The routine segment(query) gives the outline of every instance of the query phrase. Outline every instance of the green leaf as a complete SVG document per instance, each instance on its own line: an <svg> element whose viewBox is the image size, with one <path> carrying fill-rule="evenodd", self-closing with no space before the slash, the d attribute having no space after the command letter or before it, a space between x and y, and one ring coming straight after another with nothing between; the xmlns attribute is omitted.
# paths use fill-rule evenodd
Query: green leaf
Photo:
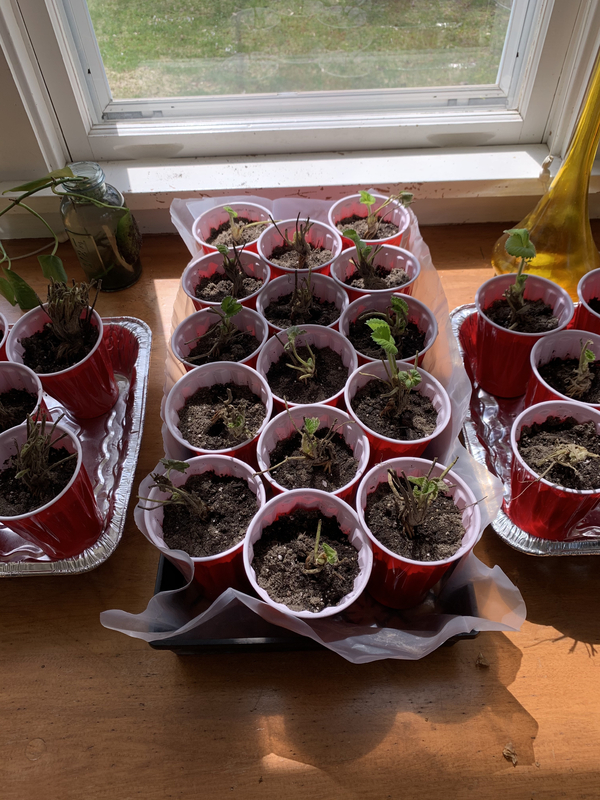
<svg viewBox="0 0 600 800"><path fill-rule="evenodd" d="M226 318L229 319L237 314L242 309L242 305L236 299L231 296L227 296L222 300L221 305L221 309Z"/></svg>
<svg viewBox="0 0 600 800"><path fill-rule="evenodd" d="M53 180L61 178L72 178L76 177L69 167L64 168L52 171L42 178L26 183L5 191L3 194L10 192L27 192L43 188L53 182Z"/></svg>
<svg viewBox="0 0 600 800"><path fill-rule="evenodd" d="M182 461L171 459L164 458L159 461L165 468L166 470L170 471L174 470L178 472L185 473L189 467L189 463Z"/></svg>
<svg viewBox="0 0 600 800"><path fill-rule="evenodd" d="M216 246L217 251L224 256L227 256L229 251L227 247L221 244L217 244Z"/></svg>
<svg viewBox="0 0 600 800"><path fill-rule="evenodd" d="M229 206L224 206L223 209L227 212L230 217L230 218L234 218L238 217L238 213Z"/></svg>
<svg viewBox="0 0 600 800"><path fill-rule="evenodd" d="M402 298L398 296L392 296L390 302L392 310L398 317L407 318L409 310L407 302Z"/></svg>
<svg viewBox="0 0 600 800"><path fill-rule="evenodd" d="M48 279L53 279L58 282L66 283L68 278L61 259L55 255L42 255L37 257L41 266L44 277Z"/></svg>
<svg viewBox="0 0 600 800"><path fill-rule="evenodd" d="M410 206L414 200L414 194L406 191L401 191L399 197L399 199L402 205L406 208Z"/></svg>
<svg viewBox="0 0 600 800"><path fill-rule="evenodd" d="M420 383L422 379L420 373L414 368L407 371L398 371L398 380L409 390L414 388Z"/></svg>
<svg viewBox="0 0 600 800"><path fill-rule="evenodd" d="M536 249L529 237L529 231L524 228L520 229L512 229L503 231L509 235L506 241L505 246L506 251L509 255L527 260L535 259L536 253Z"/></svg>
<svg viewBox="0 0 600 800"><path fill-rule="evenodd" d="M346 229L342 235L352 240L357 248L359 250L362 244L360 237L357 232L353 229Z"/></svg>
<svg viewBox="0 0 600 800"><path fill-rule="evenodd" d="M316 418L304 418L304 427L307 433L311 436L315 434L318 429L320 425L320 421L318 417Z"/></svg>
<svg viewBox="0 0 600 800"><path fill-rule="evenodd" d="M14 271L3 268L3 272L6 279L14 292L15 301L22 310L30 310L37 307L40 303L38 296L29 284Z"/></svg>
<svg viewBox="0 0 600 800"><path fill-rule="evenodd" d="M383 348L388 355L397 355L398 351L390 330L389 325L383 320L375 318L366 321L366 325L370 327L372 331L371 335L374 342L379 346Z"/></svg>
<svg viewBox="0 0 600 800"><path fill-rule="evenodd" d="M587 348L584 352L584 357L585 361L590 362L594 362L596 359L594 352Z"/></svg>
<svg viewBox="0 0 600 800"><path fill-rule="evenodd" d="M15 293L10 283L4 278L0 278L0 292L8 301L12 306L16 305Z"/></svg>
<svg viewBox="0 0 600 800"><path fill-rule="evenodd" d="M330 546L322 541L321 546L326 556L327 562L332 565L338 562L338 556L336 551Z"/></svg>
<svg viewBox="0 0 600 800"><path fill-rule="evenodd" d="M372 195L362 189L360 192L360 203L368 206L369 207L375 203L375 199Z"/></svg>

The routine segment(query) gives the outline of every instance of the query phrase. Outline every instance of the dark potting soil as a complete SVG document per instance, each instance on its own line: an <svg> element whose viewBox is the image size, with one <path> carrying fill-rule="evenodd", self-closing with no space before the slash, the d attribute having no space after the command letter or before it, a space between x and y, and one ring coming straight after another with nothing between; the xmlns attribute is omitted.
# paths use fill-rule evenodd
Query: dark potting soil
<svg viewBox="0 0 600 800"><path fill-rule="evenodd" d="M246 386L239 386L232 383L217 384L199 389L187 399L185 405L179 411L179 429L182 437L195 447L211 450L219 450L234 447L249 439L253 438L265 419L266 411L261 399ZM231 391L235 408L245 414L245 423L248 434L239 439L233 438L225 420L216 416L224 407L223 401L227 399L227 388Z"/></svg>
<svg viewBox="0 0 600 800"><path fill-rule="evenodd" d="M273 478L282 486L289 489L298 488L312 488L329 492L333 492L349 483L355 476L358 466L358 462L354 457L353 451L345 441L341 433L335 433L331 442L334 456L333 463L329 474L323 467L314 466L309 459L303 458L299 460L289 461L270 473ZM291 437L278 443L270 455L271 466L277 464L286 458L300 455L301 434L295 433ZM331 428L318 429L315 436L320 439L325 438Z"/></svg>
<svg viewBox="0 0 600 800"><path fill-rule="evenodd" d="M359 574L358 553L341 529L335 517L325 517L317 511L298 510L292 514L280 517L272 524L264 529L260 540L254 544L254 557L252 563L259 584L273 600L284 604L294 611L308 610L314 613L338 604L352 590L355 578ZM317 574L306 574L305 569L306 558L314 551L315 540L319 519L323 520L320 540L335 549L339 561L334 565L327 565Z"/></svg>
<svg viewBox="0 0 600 800"><path fill-rule="evenodd" d="M15 516L28 513L44 505L52 500L64 489L71 479L77 466L77 457L75 456L49 472L43 486L39 486L39 491L34 495L29 487L20 479L16 479L17 470L12 465L0 472L0 516ZM66 448L51 448L49 456L49 465L56 464L70 455Z"/></svg>
<svg viewBox="0 0 600 800"><path fill-rule="evenodd" d="M361 239L365 239L367 231L367 221L366 217L362 217L355 215L343 219L335 225L340 233L349 228L355 230L358 235ZM385 220L380 222L376 239L383 239L392 237L397 235L399 230L398 226L391 222Z"/></svg>
<svg viewBox="0 0 600 800"><path fill-rule="evenodd" d="M256 498L245 480L231 476L218 476L213 471L191 476L185 481L184 488L204 501L210 509L210 515L207 521L202 521L184 505L164 505L163 538L169 548L182 550L193 557L203 557L215 555L229 549L243 540L249 523L257 510Z"/></svg>
<svg viewBox="0 0 600 800"><path fill-rule="evenodd" d="M212 276L208 277L203 277L195 287L195 296L199 299L209 302L221 302L225 297L232 296L233 287L233 283L222 274L216 273ZM242 282L243 287L238 299L247 297L256 292L261 288L263 281L247 275Z"/></svg>
<svg viewBox="0 0 600 800"><path fill-rule="evenodd" d="M20 424L25 421L27 415L33 411L37 402L37 395L21 389L12 388L8 391L0 394L0 432L4 432L10 428Z"/></svg>
<svg viewBox="0 0 600 800"><path fill-rule="evenodd" d="M522 429L518 447L521 456L537 475L542 476L550 482L571 489L580 490L600 488L600 458L589 456L584 460L569 467L562 464L554 464L548 472L544 473L552 463L560 448L570 444L585 448L591 453L600 456L600 438L597 434L593 421L579 423L572 417L562 419L550 416L544 423L527 426Z"/></svg>
<svg viewBox="0 0 600 800"><path fill-rule="evenodd" d="M29 337L25 337L20 340L24 349L23 358L23 363L37 373L42 374L57 372L72 367L88 355L98 340L98 330L93 324L81 330L81 338L73 349L68 355L59 355L63 344L53 331L50 323L46 323L42 329Z"/></svg>
<svg viewBox="0 0 600 800"><path fill-rule="evenodd" d="M579 359L565 359L555 358L547 363L538 367L541 377L553 388L558 392L567 396L570 384L570 380L576 378ZM577 401L596 404L600 403L600 362L591 362L589 366L590 372L593 376L591 385L589 390L579 397L572 397Z"/></svg>
<svg viewBox="0 0 600 800"><path fill-rule="evenodd" d="M280 328L285 329L294 325L317 324L325 326L329 326L339 318L340 312L335 303L321 300L313 295L313 301L308 313L296 316L292 320L291 309L292 292L278 298L270 303L264 310L264 316L274 325Z"/></svg>
<svg viewBox="0 0 600 800"><path fill-rule="evenodd" d="M595 297L586 302L587 303L593 311L599 314L600 314L600 298Z"/></svg>
<svg viewBox="0 0 600 800"><path fill-rule="evenodd" d="M519 315L518 326L512 330L527 333L538 333L553 330L558 327L559 321L553 314L553 308L540 299L535 301L528 301ZM488 318L499 326L509 329L511 325L511 310L506 299L502 298L493 302L484 312Z"/></svg>
<svg viewBox="0 0 600 800"><path fill-rule="evenodd" d="M390 271L386 270L383 266L375 266L375 273L378 278L382 279L385 285L383 288L398 288L410 281L410 277L402 268L395 268ZM345 279L344 283L352 288L361 289L365 289L364 280L359 276L358 272L355 272Z"/></svg>
<svg viewBox="0 0 600 800"><path fill-rule="evenodd" d="M240 331L227 345L216 350L209 355L214 344L218 341L220 322L211 327L192 349L185 360L195 366L220 361L238 362L251 355L260 345L259 340L250 333Z"/></svg>
<svg viewBox="0 0 600 800"><path fill-rule="evenodd" d="M389 400L381 397L381 392L386 393L388 389L383 382L378 380L372 380L359 390L351 402L352 408L364 424L376 432L387 437L404 441L410 441L426 437L434 432L437 422L437 412L428 398L417 390L410 391L408 408L398 417L385 417L381 415Z"/></svg>
<svg viewBox="0 0 600 800"><path fill-rule="evenodd" d="M207 243L215 247L221 245L230 248L234 245L230 230L230 223L229 219L216 228L211 228ZM239 242L235 242L236 247L240 248L256 240L270 224L268 221L261 224L251 227L243 229ZM255 221L245 217L237 217L235 222L246 225Z"/></svg>
<svg viewBox="0 0 600 800"><path fill-rule="evenodd" d="M318 403L336 394L344 387L348 376L348 370L343 364L342 357L328 347L322 348L311 347L316 359L316 374L311 380L298 380L299 371L289 368L288 363L292 363L290 355L284 352L276 363L271 365L267 374L267 380L274 394L290 402L303 404ZM305 360L311 355L306 347L298 347L297 351L300 357Z"/></svg>
<svg viewBox="0 0 600 800"><path fill-rule="evenodd" d="M398 555L412 560L426 562L447 559L456 553L460 547L465 531L462 522L462 513L455 505L451 496L440 493L430 508L430 513L422 524L415 527L413 540L408 538L398 517L396 503L387 482L380 484L374 492L368 495L365 513L365 519L368 527L381 544Z"/></svg>
<svg viewBox="0 0 600 800"><path fill-rule="evenodd" d="M376 345L372 338L372 331L367 324L368 317L358 319L350 324L348 337L357 351L366 356L380 360L385 355L383 349ZM415 323L409 322L401 339L395 338L399 351L398 361L414 357L417 351L422 352L425 341L425 333L421 332Z"/></svg>
<svg viewBox="0 0 600 800"><path fill-rule="evenodd" d="M279 266L291 269L298 269L298 262L299 258L297 253L286 245L280 245L274 248L268 260ZM324 248L317 248L310 245L311 249L310 253L306 259L304 269L314 269L328 262L332 259L332 254L331 250Z"/></svg>

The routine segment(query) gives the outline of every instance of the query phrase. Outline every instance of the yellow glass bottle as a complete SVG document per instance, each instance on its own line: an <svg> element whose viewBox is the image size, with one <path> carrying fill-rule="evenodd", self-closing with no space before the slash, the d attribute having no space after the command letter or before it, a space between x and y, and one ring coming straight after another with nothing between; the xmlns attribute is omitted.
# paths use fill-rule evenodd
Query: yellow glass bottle
<svg viewBox="0 0 600 800"><path fill-rule="evenodd" d="M589 221L588 202L589 180L600 138L600 51L591 76L587 95L568 154L546 193L535 208L515 228L527 228L538 255L528 265L527 272L553 280L567 290L573 299L577 300L576 288L581 277L590 270L600 267L600 256L593 239ZM509 257L503 245L508 237L505 233L495 244L492 257L492 265L497 273L516 272L520 259Z"/></svg>

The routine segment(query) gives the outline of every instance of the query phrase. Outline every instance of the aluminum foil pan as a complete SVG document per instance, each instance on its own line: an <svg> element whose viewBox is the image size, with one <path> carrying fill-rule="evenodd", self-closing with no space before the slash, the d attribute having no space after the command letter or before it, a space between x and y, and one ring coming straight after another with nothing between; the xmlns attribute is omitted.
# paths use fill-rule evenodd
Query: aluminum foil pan
<svg viewBox="0 0 600 800"><path fill-rule="evenodd" d="M107 317L103 319L105 338L119 387L119 397L114 407L104 415L90 420L76 420L66 412L62 423L79 436L82 446L84 463L93 485L98 505L105 519L104 531L96 544L75 557L53 561L36 547L5 527L0 526L0 577L78 574L94 569L105 561L114 551L121 539L142 437L152 334L147 324L133 317ZM46 403L53 416L64 412L64 408L52 397L44 395Z"/></svg>
<svg viewBox="0 0 600 800"><path fill-rule="evenodd" d="M499 398L489 394L478 387L474 379L474 368L476 353L477 316L474 303L455 308L450 314L453 332L458 342L460 353L473 388L468 415L463 427L465 445L471 455L491 472L499 477L504 487L504 504L492 523L492 528L509 545L523 553L539 556L574 555L600 555L600 508L596 509L569 532L569 538L564 541L544 540L529 534L513 524L506 512L510 499L510 475L512 455L510 445L510 431L514 420L524 408L524 396L512 399Z"/></svg>

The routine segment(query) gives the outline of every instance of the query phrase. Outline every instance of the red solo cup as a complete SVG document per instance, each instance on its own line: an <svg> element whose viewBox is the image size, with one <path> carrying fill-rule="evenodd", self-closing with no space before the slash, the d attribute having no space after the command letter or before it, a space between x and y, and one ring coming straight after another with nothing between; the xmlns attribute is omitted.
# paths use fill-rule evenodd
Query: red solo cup
<svg viewBox="0 0 600 800"><path fill-rule="evenodd" d="M568 539L571 529L593 509L600 499L600 489L578 491L558 486L539 476L521 457L517 446L523 427L543 422L550 416L561 418L573 417L579 422L592 421L600 434L600 412L591 406L570 401L554 400L526 408L516 419L511 430L512 463L511 468L511 500L508 506L504 500L504 509L513 523L530 535L545 539L562 541Z"/></svg>
<svg viewBox="0 0 600 800"><path fill-rule="evenodd" d="M374 246L385 244L401 247L405 233L410 225L410 216L408 211L399 201L393 201L381 212L386 220L398 226L398 233L390 237L381 239L363 240L368 246ZM355 194L341 199L333 204L329 210L328 219L329 224L332 228L337 229L337 224L343 219L354 216L367 218L367 207L360 202L360 194ZM373 194L376 203L371 207L376 210L389 198L385 195ZM342 237L344 248L353 246L353 241L346 237ZM348 224L345 229L352 228L352 224Z"/></svg>
<svg viewBox="0 0 600 800"><path fill-rule="evenodd" d="M356 274L356 269L352 261L357 259L356 247L351 247L344 250L331 266L330 274L337 284L347 291L351 302L368 295L376 297L389 297L393 294L412 294L415 282L420 272L420 263L412 253L399 247L395 247L385 244L375 258L375 266L382 267L388 272L395 268L403 269L409 275L409 281L401 286L376 290L357 289L348 285L345 281Z"/></svg>
<svg viewBox="0 0 600 800"><path fill-rule="evenodd" d="M201 455L230 455L256 466L256 442L271 416L273 405L272 394L267 382L258 372L246 365L229 362L217 362L200 366L188 372L175 383L167 397L164 409L164 420L168 430L177 442L186 449L190 457ZM179 411L185 404L186 399L195 393L198 389L214 385L232 383L239 386L246 386L261 399L265 407L265 419L252 438L229 448L211 450L194 446L183 437L179 429Z"/></svg>
<svg viewBox="0 0 600 800"><path fill-rule="evenodd" d="M402 295L409 308L409 322L415 324L421 332L425 334L424 348L418 353L420 358L431 348L437 338L438 326L434 315L427 306L409 295ZM360 316L370 311L386 312L390 305L391 296L385 296L365 295L352 302L343 313L340 322L340 332L348 338L351 324L356 322ZM377 360L356 350L358 359L358 365L360 366ZM411 357L405 359L406 363L414 364L416 354Z"/></svg>
<svg viewBox="0 0 600 800"><path fill-rule="evenodd" d="M451 421L451 406L449 398L444 388L432 375L421 368L417 368L422 380L414 390L428 397L437 413L437 422L435 430L428 436L410 441L399 440L387 437L374 431L362 422L352 407L352 401L359 389L376 378L387 379L386 366L381 361L370 363L364 367L358 367L349 378L345 390L345 401L348 412L358 423L368 436L371 449L371 464L402 456L420 456L429 443L441 435ZM407 370L414 366L408 362L397 362L398 370Z"/></svg>
<svg viewBox="0 0 600 800"><path fill-rule="evenodd" d="M22 364L11 362L0 362L0 395L15 389L25 391L36 396L37 400L34 408L30 413L30 417L36 417L43 413L50 422L52 418L43 399L43 388L40 380L38 376L34 371Z"/></svg>
<svg viewBox="0 0 600 800"><path fill-rule="evenodd" d="M253 589L264 602L287 615L309 620L320 619L338 614L350 606L363 592L370 576L373 558L370 543L360 526L356 513L348 504L334 495L314 489L295 489L274 497L260 509L250 523L244 542L243 555L245 570ZM258 583L252 563L254 555L254 544L261 538L263 530L280 518L290 515L300 510L318 510L327 518L335 517L341 529L359 553L359 573L355 579L352 591L335 606L327 607L319 612L304 611L295 611L280 603L274 601Z"/></svg>
<svg viewBox="0 0 600 800"><path fill-rule="evenodd" d="M45 391L59 401L72 416L84 419L97 417L109 411L116 402L119 392L104 337L103 324L99 315L93 310L92 315L92 323L98 330L98 338L94 346L85 358L70 368L55 373L40 373L39 377ZM20 341L41 330L49 320L44 307L31 310L17 321L9 334L6 353L10 362L23 363L23 347Z"/></svg>
<svg viewBox="0 0 600 800"><path fill-rule="evenodd" d="M477 290L475 301L477 312L477 328L475 377L478 384L484 391L497 396L510 398L524 394L531 375L530 356L532 347L539 339L565 329L573 317L574 308L572 300L566 291L550 280L532 275L527 276L524 295L526 300L534 301L540 299L552 307L559 324L554 330L541 333L525 333L509 330L491 321L483 312L495 301L503 298L504 292L515 282L516 272L492 277Z"/></svg>
<svg viewBox="0 0 600 800"><path fill-rule="evenodd" d="M585 341L592 341L592 349L600 360L600 335L585 331L569 329L554 333L539 340L531 350L530 359L532 375L528 383L525 398L525 408L543 402L551 400L558 400L573 401L574 399L560 393L549 385L541 376L538 368L546 364L554 358L565 359L579 359L582 345ZM600 404L585 404L600 409Z"/></svg>
<svg viewBox="0 0 600 800"><path fill-rule="evenodd" d="M600 269L595 269L583 276L579 282L577 289L579 303L575 310L572 326L574 328L600 334L600 314L591 308L589 301L595 298L600 298Z"/></svg>
<svg viewBox="0 0 600 800"><path fill-rule="evenodd" d="M195 310L201 310L202 308L219 307L221 301L215 302L204 300L196 297L195 292L197 286L203 277L211 277L216 274L224 275L223 256L217 251L206 255L197 256L192 259L184 271L181 280L184 291L192 300ZM242 305L249 308L255 309L257 296L264 290L271 276L270 267L258 256L252 252L244 251L240 255L240 260L243 270L247 276L262 280L260 288L255 292L238 300Z"/></svg>
<svg viewBox="0 0 600 800"><path fill-rule="evenodd" d="M418 605L424 600L427 593L457 561L473 550L481 531L481 516L476 497L466 483L455 472L450 471L445 479L449 485L448 490L458 508L463 510L462 520L465 531L460 548L453 556L443 560L423 562L401 557L380 543L366 524L365 513L368 497L382 483L387 483L388 470L392 469L399 474L402 470L407 476L419 477L428 474L432 462L422 458L398 458L376 465L365 475L358 488L356 507L360 523L371 541L373 549L373 568L367 590L378 602L396 609L407 609ZM434 477L441 475L445 467L437 463L431 472Z"/></svg>
<svg viewBox="0 0 600 800"><path fill-rule="evenodd" d="M0 327L2 331L2 335L0 341L0 361L7 361L6 350L6 344L8 337L9 333L9 329L8 322L5 316L0 312Z"/></svg>
<svg viewBox="0 0 600 800"><path fill-rule="evenodd" d="M83 465L81 445L76 437L65 427L59 424L54 429L53 440L64 433L66 437L56 444L57 448L64 448L70 453L77 453L77 462L73 476L64 489L51 501L29 513L16 516L0 516L0 523L40 548L46 555L55 560L77 556L96 543L102 533L103 521L96 503L91 482ZM14 455L27 438L27 425L23 424L0 434L0 464L4 465L7 459ZM47 426L48 433L52 426Z"/></svg>
<svg viewBox="0 0 600 800"><path fill-rule="evenodd" d="M274 493L279 494L290 490L277 482L277 473L264 472L272 465L271 454L279 442L290 438L296 431L302 429L304 418L319 418L321 428L329 428L335 423L339 424L346 423L338 432L351 449L358 464L356 474L349 483L330 493L348 502L352 500L356 487L368 465L370 453L368 438L362 430L346 412L324 404L312 404L310 405L298 405L283 412L272 419L262 432L257 444L257 458L259 471L263 472Z"/></svg>
<svg viewBox="0 0 600 800"><path fill-rule="evenodd" d="M331 302L335 304L341 314L348 305L348 296L346 291L342 289L329 277L316 272L311 277L311 286L314 297L320 302ZM265 316L265 311L272 302L276 301L280 298L293 292L295 287L296 274L288 273L269 282L265 290L257 299L256 309L261 315ZM268 321L270 336L285 329ZM339 317L328 326L337 330L339 326ZM306 276L298 276L298 281L306 281Z"/></svg>
<svg viewBox="0 0 600 800"><path fill-rule="evenodd" d="M225 551L211 556L199 557L191 557L194 567L194 578L201 586L205 597L213 601L229 587L247 593L250 587L243 565L243 540ZM213 455L192 458L188 460L189 466L185 473L171 472L171 480L176 487L182 486L190 476L211 472L219 476L231 476L245 480L249 487L256 497L257 510L263 506L266 498L264 486L260 478L255 476L254 469L238 459L221 455ZM177 566L179 561L170 558L168 546L164 543L163 530L164 507L160 505L153 506L153 501L167 499L168 495L155 487L151 491L143 512L145 525L150 539L157 547L168 550L164 555Z"/></svg>
<svg viewBox="0 0 600 800"><path fill-rule="evenodd" d="M277 229L286 234L291 241L295 232L296 218L277 222L277 228L273 224L263 232L258 241L258 254L269 264L273 278L287 274L308 275L309 269L300 270L281 266L274 263L270 259L274 249L284 244L284 239ZM332 251L332 258L327 262L312 269L313 275L318 273L328 275L331 263L342 252L342 244L341 237L338 232L325 223L311 220L312 225L306 236L307 242L314 248L324 248ZM306 222L306 217L301 217L298 224Z"/></svg>
<svg viewBox="0 0 600 800"><path fill-rule="evenodd" d="M175 356L183 365L187 372L197 367L190 363L185 360L196 344L195 339L204 334L214 325L220 322L218 315L208 308L196 312L185 318L175 330L171 338L171 348ZM258 347L250 354L239 362L254 368L260 348L267 340L269 332L267 322L259 313L248 308L242 308L231 320L232 324L239 330L255 336L259 342Z"/></svg>
<svg viewBox="0 0 600 800"><path fill-rule="evenodd" d="M213 231L217 229L224 223L229 221L229 214L224 210L224 206L215 206L202 213L193 223L192 232L194 238L203 250L205 254L218 252L216 247L207 241ZM258 204L242 202L236 202L229 205L240 217L248 219L252 222L269 222L271 217L268 209ZM257 232L254 240L243 247L246 252L257 252L257 241L261 232ZM233 255L233 248L228 248L229 255Z"/></svg>
<svg viewBox="0 0 600 800"><path fill-rule="evenodd" d="M350 342L337 331L332 328L315 325L302 325L301 329L303 333L296 338L296 347L308 345L314 350L328 347L341 357L343 365L347 370L348 376L357 368L357 356ZM287 331L283 331L267 341L259 353L256 369L266 381L268 372L272 365L278 362L284 352L284 346L287 341ZM320 401L323 404L342 408L344 388L342 387L337 393ZM274 410L278 413L285 409L285 399L273 393ZM293 402L288 397L288 407L292 408L301 404Z"/></svg>

